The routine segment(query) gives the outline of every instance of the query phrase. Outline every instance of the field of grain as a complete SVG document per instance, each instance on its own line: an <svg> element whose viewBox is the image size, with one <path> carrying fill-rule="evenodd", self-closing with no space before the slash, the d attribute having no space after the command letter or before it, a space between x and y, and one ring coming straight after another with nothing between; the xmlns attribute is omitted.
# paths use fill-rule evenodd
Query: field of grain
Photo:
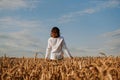
<svg viewBox="0 0 120 80"><path fill-rule="evenodd" d="M47 60L40 58L24 58L26 57L20 58L16 58L4 57L0 57L0 80L120 80L120 56L116 57L111 56L107 57L78 57L71 59L66 58L63 60L55 61Z"/></svg>

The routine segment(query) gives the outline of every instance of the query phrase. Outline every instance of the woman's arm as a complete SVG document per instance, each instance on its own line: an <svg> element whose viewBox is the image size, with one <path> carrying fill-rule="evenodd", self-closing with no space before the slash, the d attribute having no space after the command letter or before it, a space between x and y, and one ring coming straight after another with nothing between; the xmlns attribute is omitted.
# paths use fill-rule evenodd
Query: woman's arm
<svg viewBox="0 0 120 80"><path fill-rule="evenodd" d="M67 57L72 58L72 56L69 51L63 38L63 46L64 52L69 56Z"/></svg>
<svg viewBox="0 0 120 80"><path fill-rule="evenodd" d="M46 49L46 53L45 58L46 60L49 56L51 51L50 39L48 39L48 44Z"/></svg>

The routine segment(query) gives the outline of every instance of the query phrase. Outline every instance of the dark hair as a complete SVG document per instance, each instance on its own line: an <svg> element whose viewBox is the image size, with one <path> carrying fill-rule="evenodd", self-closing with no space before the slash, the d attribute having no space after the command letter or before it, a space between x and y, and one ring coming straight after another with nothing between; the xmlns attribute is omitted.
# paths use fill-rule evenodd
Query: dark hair
<svg viewBox="0 0 120 80"><path fill-rule="evenodd" d="M51 37L56 38L60 37L60 31L58 27L53 27L51 30Z"/></svg>

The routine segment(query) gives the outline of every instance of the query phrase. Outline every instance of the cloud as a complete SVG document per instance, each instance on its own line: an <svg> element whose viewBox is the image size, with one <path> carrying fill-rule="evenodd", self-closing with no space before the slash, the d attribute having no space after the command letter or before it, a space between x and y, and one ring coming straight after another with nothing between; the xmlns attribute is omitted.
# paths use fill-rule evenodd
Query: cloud
<svg viewBox="0 0 120 80"><path fill-rule="evenodd" d="M93 40L93 42L94 42L93 44L85 46L80 45L82 46L80 46L70 47L70 51L73 56L101 56L99 53L101 52L106 54L108 56L112 55L115 56L120 56L120 29L117 29L117 30L109 32L107 32L99 36L98 35L96 40ZM96 44L94 45L94 43ZM96 42L98 43L96 43L95 42Z"/></svg>
<svg viewBox="0 0 120 80"><path fill-rule="evenodd" d="M9 10L13 10L23 8L35 8L36 4L40 1L36 0L0 0L0 10L7 10L5 9Z"/></svg>
<svg viewBox="0 0 120 80"><path fill-rule="evenodd" d="M110 53L116 55L120 55L120 29L117 30L103 34L102 37L103 39L104 37L104 51L106 49L108 53Z"/></svg>
<svg viewBox="0 0 120 80"><path fill-rule="evenodd" d="M114 38L112 39L119 38L120 38L120 29L117 30L112 32L108 32L108 33L101 35L108 38Z"/></svg>
<svg viewBox="0 0 120 80"><path fill-rule="evenodd" d="M41 38L43 37L42 34L46 33L46 31L45 26L40 22L42 21L34 20L24 20L15 18L7 17L5 18L1 18L0 21L1 26L0 27L0 52L1 50L6 52L8 56L9 55L11 55L9 54L16 56L25 56L23 55L28 56L32 56L34 55L30 53L32 53L37 49L38 49L42 52L44 52L45 44L43 41L44 39ZM26 54L21 54L24 53ZM2 55L1 53L0 56Z"/></svg>
<svg viewBox="0 0 120 80"><path fill-rule="evenodd" d="M62 16L59 18L58 19L58 23L66 23L76 20L73 18L83 16L84 15L93 14L100 11L104 9L111 8L119 8L120 6L120 1L118 0L109 0L107 1L97 1L92 5L96 5L93 7L84 9L79 11L73 12L71 12Z"/></svg>
<svg viewBox="0 0 120 80"><path fill-rule="evenodd" d="M6 17L0 19L0 22L1 26L2 24L1 29L3 28L3 29L11 27L12 28L20 28L18 29L23 28L33 28L38 27L43 23L41 22L38 20L39 21L35 20L26 20L18 18Z"/></svg>
<svg viewBox="0 0 120 80"><path fill-rule="evenodd" d="M86 9L82 11L73 12L66 15L64 15L58 19L58 23L65 23L69 22L74 21L74 17L81 16L87 14L92 14L96 11L94 9L90 8L88 9Z"/></svg>
<svg viewBox="0 0 120 80"><path fill-rule="evenodd" d="M120 1L118 0L110 0L108 1L103 3L99 5L99 7L104 8L114 8L118 7L119 9L120 5Z"/></svg>
<svg viewBox="0 0 120 80"><path fill-rule="evenodd" d="M70 48L71 54L74 56L98 56L99 50L96 48L86 47L88 46L84 47L80 46L82 47L78 47Z"/></svg>

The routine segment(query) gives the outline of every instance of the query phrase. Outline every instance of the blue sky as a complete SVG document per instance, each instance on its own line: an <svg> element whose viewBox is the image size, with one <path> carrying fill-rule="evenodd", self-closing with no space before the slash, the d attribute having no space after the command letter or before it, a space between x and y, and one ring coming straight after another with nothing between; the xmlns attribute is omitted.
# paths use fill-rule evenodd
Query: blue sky
<svg viewBox="0 0 120 80"><path fill-rule="evenodd" d="M47 41L50 36L50 32L51 28L55 26L59 27L61 31L61 35L64 36L68 48L73 56L99 56L100 51L101 52L105 53L108 55L120 56L120 0L68 0L0 0L0 56L3 56L5 52L7 56L11 56L20 57L24 56L27 57L34 57L34 52L39 52L40 54L37 56L42 57L41 53L46 54L45 53L46 48L47 44Z"/></svg>

